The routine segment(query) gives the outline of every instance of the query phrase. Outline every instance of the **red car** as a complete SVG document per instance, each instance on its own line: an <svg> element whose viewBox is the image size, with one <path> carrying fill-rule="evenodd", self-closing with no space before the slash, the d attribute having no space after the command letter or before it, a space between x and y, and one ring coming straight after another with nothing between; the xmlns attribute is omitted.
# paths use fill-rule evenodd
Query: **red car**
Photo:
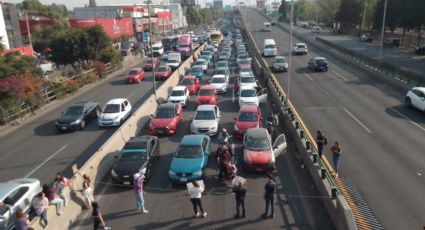
<svg viewBox="0 0 425 230"><path fill-rule="evenodd" d="M251 128L257 128L261 127L262 119L262 115L261 110L258 106L254 105L242 105L239 110L238 116L236 118L235 116L234 136L235 138L242 139L246 131Z"/></svg>
<svg viewBox="0 0 425 230"><path fill-rule="evenodd" d="M173 134L177 131L177 127L183 116L183 110L181 104L177 103L166 103L159 105L155 114L156 115L151 115L151 119L149 127L149 133L152 135L166 135Z"/></svg>
<svg viewBox="0 0 425 230"><path fill-rule="evenodd" d="M155 79L158 80L164 79L168 79L168 77L170 77L172 73L172 69L168 66L162 65L164 66L159 66L156 70L155 75Z"/></svg>
<svg viewBox="0 0 425 230"><path fill-rule="evenodd" d="M145 73L142 68L133 68L128 72L126 77L125 79L126 83L140 83L140 81L144 80L145 76Z"/></svg>
<svg viewBox="0 0 425 230"><path fill-rule="evenodd" d="M189 76L185 76L180 83L180 85L185 86L189 91L190 95L196 94L200 86L200 81L196 76L188 75Z"/></svg>
<svg viewBox="0 0 425 230"><path fill-rule="evenodd" d="M151 59L146 59L148 60L144 61L144 66L143 68L145 71L154 69L158 68L160 64L160 60L158 58L154 58L153 61L153 63Z"/></svg>
<svg viewBox="0 0 425 230"><path fill-rule="evenodd" d="M211 85L202 85L198 92L197 99L197 103L198 105L203 104L217 105L217 97L215 88Z"/></svg>

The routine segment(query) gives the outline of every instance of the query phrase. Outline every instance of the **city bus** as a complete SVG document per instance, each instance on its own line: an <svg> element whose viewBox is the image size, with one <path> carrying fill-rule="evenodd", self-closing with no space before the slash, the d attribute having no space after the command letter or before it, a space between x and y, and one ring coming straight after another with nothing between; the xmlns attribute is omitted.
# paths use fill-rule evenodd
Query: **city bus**
<svg viewBox="0 0 425 230"><path fill-rule="evenodd" d="M210 34L210 38L211 42L218 42L216 43L220 44L222 40L223 40L221 31L217 30L213 31Z"/></svg>

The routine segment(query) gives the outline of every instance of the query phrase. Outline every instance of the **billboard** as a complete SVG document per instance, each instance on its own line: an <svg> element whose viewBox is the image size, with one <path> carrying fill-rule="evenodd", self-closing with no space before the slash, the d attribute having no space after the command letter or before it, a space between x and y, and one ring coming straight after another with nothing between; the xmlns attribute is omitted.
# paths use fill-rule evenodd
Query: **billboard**
<svg viewBox="0 0 425 230"><path fill-rule="evenodd" d="M71 19L70 22L71 26L75 28L76 27L83 27L81 28L97 25L101 25L105 33L106 33L109 38L114 39L118 38L122 35L126 35L133 36L133 22L131 18L118 19L112 18L97 18L93 19Z"/></svg>

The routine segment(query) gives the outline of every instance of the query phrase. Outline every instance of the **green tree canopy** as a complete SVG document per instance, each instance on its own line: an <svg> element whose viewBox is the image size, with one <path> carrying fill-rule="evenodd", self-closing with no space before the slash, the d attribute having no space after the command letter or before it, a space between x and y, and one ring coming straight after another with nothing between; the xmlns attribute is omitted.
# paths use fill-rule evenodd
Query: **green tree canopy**
<svg viewBox="0 0 425 230"><path fill-rule="evenodd" d="M343 26L347 26L349 27L354 26L360 22L360 17L362 10L362 5L359 0L341 0L341 3L338 11L336 15L336 19L337 21L342 23Z"/></svg>
<svg viewBox="0 0 425 230"><path fill-rule="evenodd" d="M281 4L278 9L279 17L278 15L278 20L281 21L285 20L287 17L287 12L288 8L287 3L285 0L282 0L281 3Z"/></svg>
<svg viewBox="0 0 425 230"><path fill-rule="evenodd" d="M5 55L0 55L0 80L6 77L22 75L29 73L34 76L41 75L41 70L38 65L38 61L34 57L30 57L22 55L18 52L12 52L14 53L9 53Z"/></svg>

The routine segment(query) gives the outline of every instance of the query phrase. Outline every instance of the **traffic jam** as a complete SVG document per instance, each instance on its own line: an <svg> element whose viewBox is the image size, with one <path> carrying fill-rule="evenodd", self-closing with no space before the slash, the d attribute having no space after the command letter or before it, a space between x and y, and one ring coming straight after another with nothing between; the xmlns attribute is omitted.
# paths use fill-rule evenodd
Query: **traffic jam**
<svg viewBox="0 0 425 230"><path fill-rule="evenodd" d="M169 92L169 96L163 103L158 105L156 112L152 115L148 127L140 136L129 140L117 157L111 171L111 176L114 184L126 185L131 186L133 182L133 175L137 173L145 175L145 182L155 177L153 169L159 158L169 153L171 157L167 173L169 181L172 185L184 184L206 178L206 168L208 164L216 164L216 179L226 178L230 180L242 172L272 173L276 166L276 157L286 151L287 145L284 134L278 135L275 128L279 120L270 112L267 103L267 95L262 91L251 67L252 61L241 33L237 28L225 32L225 37L219 30L215 30L210 33L210 40L208 45L182 78L178 86L173 87ZM158 65L157 59L145 61L144 69L158 68L154 77L158 80L171 73L166 65ZM175 142L174 136L178 136L178 146L169 142ZM236 151L240 146L243 151Z"/></svg>

